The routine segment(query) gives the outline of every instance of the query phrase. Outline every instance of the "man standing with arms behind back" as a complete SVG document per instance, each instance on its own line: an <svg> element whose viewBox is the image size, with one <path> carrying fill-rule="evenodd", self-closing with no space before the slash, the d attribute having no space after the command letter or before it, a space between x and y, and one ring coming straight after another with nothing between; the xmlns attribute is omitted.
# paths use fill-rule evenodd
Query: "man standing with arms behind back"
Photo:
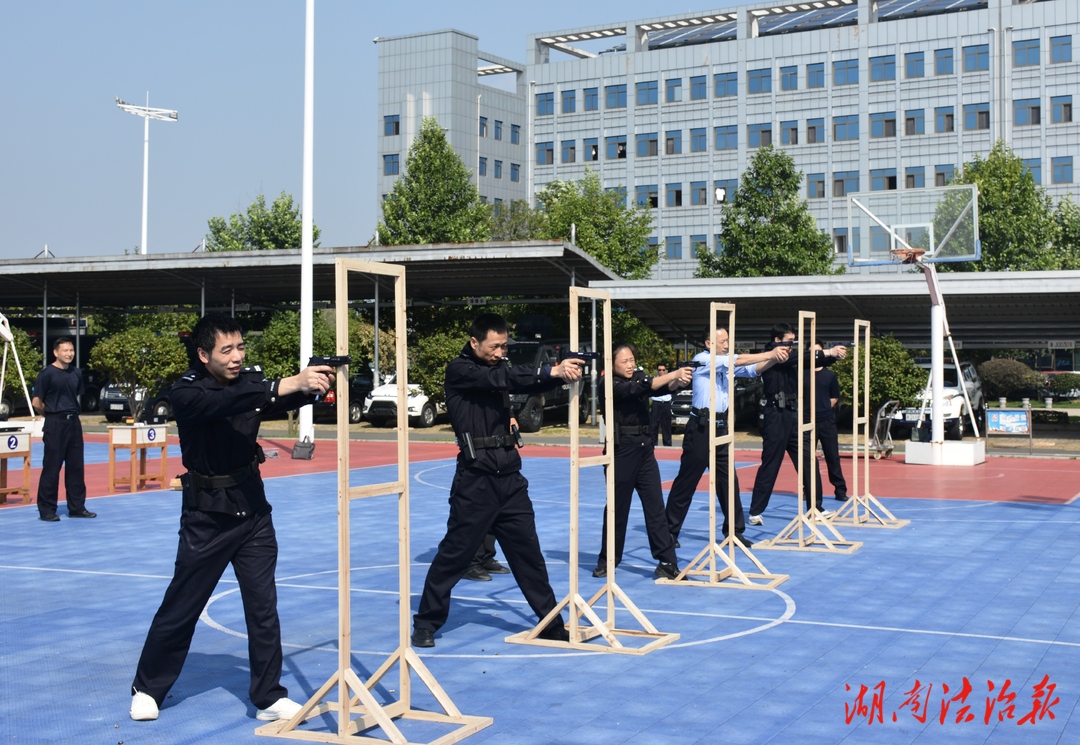
<svg viewBox="0 0 1080 745"><path fill-rule="evenodd" d="M37 499L40 520L57 523L60 519L57 514L60 467L65 465L65 488L69 518L95 518L96 514L85 509L86 490L84 478L84 446L79 415L83 383L81 370L73 365L75 355L74 344L69 337L60 337L53 342L54 362L42 371L35 382L32 405L37 415L44 415L43 435L44 455Z"/></svg>

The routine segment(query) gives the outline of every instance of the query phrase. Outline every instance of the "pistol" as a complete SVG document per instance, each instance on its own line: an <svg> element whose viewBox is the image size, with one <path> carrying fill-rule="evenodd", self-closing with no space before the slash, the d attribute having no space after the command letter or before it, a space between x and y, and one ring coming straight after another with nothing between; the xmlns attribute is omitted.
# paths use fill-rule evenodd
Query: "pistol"
<svg viewBox="0 0 1080 745"><path fill-rule="evenodd" d="M702 362L694 360L690 360L679 363L678 367L682 368L687 367L697 369L706 366L707 363Z"/></svg>
<svg viewBox="0 0 1080 745"><path fill-rule="evenodd" d="M466 432L459 438L458 443L461 450L468 460L472 461L476 459L476 453L473 441L470 433Z"/></svg>
<svg viewBox="0 0 1080 745"><path fill-rule="evenodd" d="M562 354L562 359L575 358L586 360L595 359L600 359L601 355L596 352L583 352L567 351Z"/></svg>
<svg viewBox="0 0 1080 745"><path fill-rule="evenodd" d="M309 359L307 367L318 366L327 366L336 368L352 364L350 356L313 356Z"/></svg>
<svg viewBox="0 0 1080 745"><path fill-rule="evenodd" d="M524 448L525 443L520 433L519 428L514 424L511 428L511 433L515 441L515 444L518 449Z"/></svg>

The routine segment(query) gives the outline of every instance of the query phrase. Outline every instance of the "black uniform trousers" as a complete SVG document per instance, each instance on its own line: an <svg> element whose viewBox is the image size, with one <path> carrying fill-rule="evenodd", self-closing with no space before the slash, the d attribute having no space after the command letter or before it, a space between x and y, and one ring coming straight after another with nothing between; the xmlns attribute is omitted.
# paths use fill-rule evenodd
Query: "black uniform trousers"
<svg viewBox="0 0 1080 745"><path fill-rule="evenodd" d="M678 537L700 480L709 464L709 421L701 417L691 416L684 432L680 468L669 492L666 510L666 517L669 530L673 537ZM724 517L722 535L726 537L729 529L728 500L727 490L729 473L728 449L725 445L716 447L716 479L717 495ZM735 533L740 536L745 530L745 519L739 491L737 472L734 483ZM727 424L717 429L717 436L727 435Z"/></svg>
<svg viewBox="0 0 1080 745"><path fill-rule="evenodd" d="M280 683L282 654L276 590L274 579L278 550L274 526L269 512L242 518L220 513L185 510L181 517L180 538L173 578L149 630L132 685L133 691L149 694L160 706L180 673L188 652L197 621L227 566L232 563L242 598L247 629L250 672L249 698L257 708L266 708L288 693Z"/></svg>
<svg viewBox="0 0 1080 745"><path fill-rule="evenodd" d="M834 494L838 497L847 497L847 484L841 467L836 423L834 417L823 417L816 420L816 432L827 467L829 481L834 488Z"/></svg>
<svg viewBox="0 0 1080 745"><path fill-rule="evenodd" d="M536 530L534 512L528 493L528 482L520 472L497 474L459 466L453 480L449 499L450 509L446 533L428 570L418 610L414 617L414 627L435 632L445 624L448 617L452 589L461 579L488 534L494 535L502 548L509 567L529 605L539 618L543 618L556 604Z"/></svg>
<svg viewBox="0 0 1080 745"><path fill-rule="evenodd" d="M43 517L55 514L58 506L59 480L61 466L65 466L65 486L68 515L85 511L86 489L84 479L84 448L81 423L77 415L67 419L65 415L46 415L43 425L43 442L44 448L43 463L38 487L37 500L39 515Z"/></svg>
<svg viewBox="0 0 1080 745"><path fill-rule="evenodd" d="M636 488L643 509L650 548L653 557L663 563L677 564L677 556L674 549L674 541L668 529L665 516L660 474L652 443L625 443L616 446L614 456L615 564L619 564L622 558L633 492ZM600 550L597 562L598 568L606 565L608 511L605 506Z"/></svg>
<svg viewBox="0 0 1080 745"><path fill-rule="evenodd" d="M653 434L653 445L655 446L658 441L658 436L662 434L662 441L665 446L672 446L671 407L671 401L663 402L651 400L650 417L650 427Z"/></svg>
<svg viewBox="0 0 1080 745"><path fill-rule="evenodd" d="M761 464L756 476L750 509L750 515L761 515L768 505L785 452L797 469L798 458L799 416L796 411L769 405L764 408L762 426L763 447ZM819 510L822 506L822 493L820 472L809 432L803 434L804 459L803 482L804 501L809 509L811 477L816 481L816 504Z"/></svg>

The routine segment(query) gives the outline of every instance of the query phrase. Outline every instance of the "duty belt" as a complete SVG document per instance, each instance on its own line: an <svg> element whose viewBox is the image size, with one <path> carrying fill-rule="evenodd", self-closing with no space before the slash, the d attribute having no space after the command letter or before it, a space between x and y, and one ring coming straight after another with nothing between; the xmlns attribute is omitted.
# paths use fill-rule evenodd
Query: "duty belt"
<svg viewBox="0 0 1080 745"><path fill-rule="evenodd" d="M706 409L691 408L691 415L699 420L701 426L705 426L710 421L710 412ZM726 426L726 413L717 413L716 423L717 429Z"/></svg>
<svg viewBox="0 0 1080 745"><path fill-rule="evenodd" d="M242 468L224 475L205 475L190 470L188 471L195 487L200 490L210 490L236 487L245 482L253 476L259 474L259 463L264 462L265 458L260 445L253 461Z"/></svg>
<svg viewBox="0 0 1080 745"><path fill-rule="evenodd" d="M498 436L480 437L471 438L474 448L482 449L505 448L514 447L516 443L513 435L496 435Z"/></svg>
<svg viewBox="0 0 1080 745"><path fill-rule="evenodd" d="M792 394L787 394L783 392L779 392L772 397L772 400L766 400L766 406L774 406L781 409L797 410L797 397Z"/></svg>
<svg viewBox="0 0 1080 745"><path fill-rule="evenodd" d="M625 426L619 425L618 429L620 437L624 435L648 435L652 434L651 427L647 425L637 426Z"/></svg>
<svg viewBox="0 0 1080 745"><path fill-rule="evenodd" d="M70 420L79 418L79 415L76 413L56 413L52 414L45 414L46 418L64 420Z"/></svg>

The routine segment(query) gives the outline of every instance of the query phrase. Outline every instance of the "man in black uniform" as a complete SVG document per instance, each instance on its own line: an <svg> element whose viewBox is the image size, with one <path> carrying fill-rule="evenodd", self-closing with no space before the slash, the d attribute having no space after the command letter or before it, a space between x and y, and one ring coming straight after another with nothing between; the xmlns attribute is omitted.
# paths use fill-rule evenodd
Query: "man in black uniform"
<svg viewBox="0 0 1080 745"><path fill-rule="evenodd" d="M667 528L659 468L655 457L653 441L649 423L648 399L655 391L672 389L684 386L691 381L692 368L684 367L654 378L637 369L634 349L624 342L613 349L613 429L608 445L614 447L615 566L621 562L633 492L637 490L643 509L651 553L659 563L655 570L657 576L672 579L678 574L674 540ZM607 523L609 516L605 507L600 551L593 577L607 577ZM606 391L605 386L601 391L601 405Z"/></svg>
<svg viewBox="0 0 1080 745"><path fill-rule="evenodd" d="M650 427L652 431L653 445L656 446L659 440L659 435L663 435L662 443L666 447L670 447L672 443L671 409L672 393L670 389L665 388L654 393L650 398ZM657 377L667 374L667 366L660 363L657 367Z"/></svg>
<svg viewBox="0 0 1080 745"><path fill-rule="evenodd" d="M840 395L837 375L831 370L821 367L815 369L817 402L816 417L816 433L826 465L830 482L834 488L835 500L843 502L848 500L846 481L841 467L835 413L835 407ZM814 349L819 352L824 350L819 340Z"/></svg>
<svg viewBox="0 0 1080 745"><path fill-rule="evenodd" d="M57 514L60 468L65 465L65 486L68 516L72 518L95 518L96 514L85 509L86 490L84 478L84 446L79 415L83 383L81 370L72 364L75 356L74 344L69 337L60 337L53 342L54 362L40 373L35 383L31 404L38 415L44 415L43 434L44 454L37 499L40 520L56 523L60 519Z"/></svg>
<svg viewBox="0 0 1080 745"><path fill-rule="evenodd" d="M176 420L186 474L182 475L183 507L174 575L148 633L132 686L131 719L151 721L183 668L197 620L226 568L231 562L240 588L247 627L250 670L249 697L258 710L256 718L265 721L290 718L300 709L280 683L282 654L274 577L277 557L276 535L259 470L263 452L256 442L262 415L298 408L313 401L311 395L329 391L333 369L325 366L304 368L297 376L267 381L259 367L241 368L246 352L240 326L228 315L213 313L202 317L192 332L195 359L192 367L171 389L170 398Z"/></svg>
<svg viewBox="0 0 1080 745"><path fill-rule="evenodd" d="M553 367L509 366L505 359L509 329L506 320L495 314L482 314L471 324L470 337L459 356L447 365L445 386L447 411L460 449L449 498L450 508L447 530L427 573L411 639L415 647L434 647L434 635L448 620L451 593L489 533L495 536L504 551L509 567L532 610L542 619L556 604L538 539L527 480L520 474L521 462L510 427L510 392L541 392L580 379L584 361L572 357ZM539 634L546 639L569 640L561 617L555 619Z"/></svg>
<svg viewBox="0 0 1080 745"><path fill-rule="evenodd" d="M798 356L794 351L785 362L777 364L763 374L765 408L763 413L762 432L763 441L762 460L754 484L749 521L750 525L763 525L762 513L767 508L785 451L798 469L798 433L801 409L802 416L809 420L808 402L798 402ZM820 511L822 507L821 478L809 432L803 435L804 458L803 473L803 488L807 511L811 506L810 502L811 484L816 483L816 508ZM806 371L818 366L827 366L846 356L846 348L841 345L824 352L809 351L810 358L806 363ZM772 339L764 349L769 351L784 343L795 341L794 328L785 322L773 326ZM804 384L804 393L809 397L809 377ZM827 511L822 513L824 517L831 517L833 512Z"/></svg>

